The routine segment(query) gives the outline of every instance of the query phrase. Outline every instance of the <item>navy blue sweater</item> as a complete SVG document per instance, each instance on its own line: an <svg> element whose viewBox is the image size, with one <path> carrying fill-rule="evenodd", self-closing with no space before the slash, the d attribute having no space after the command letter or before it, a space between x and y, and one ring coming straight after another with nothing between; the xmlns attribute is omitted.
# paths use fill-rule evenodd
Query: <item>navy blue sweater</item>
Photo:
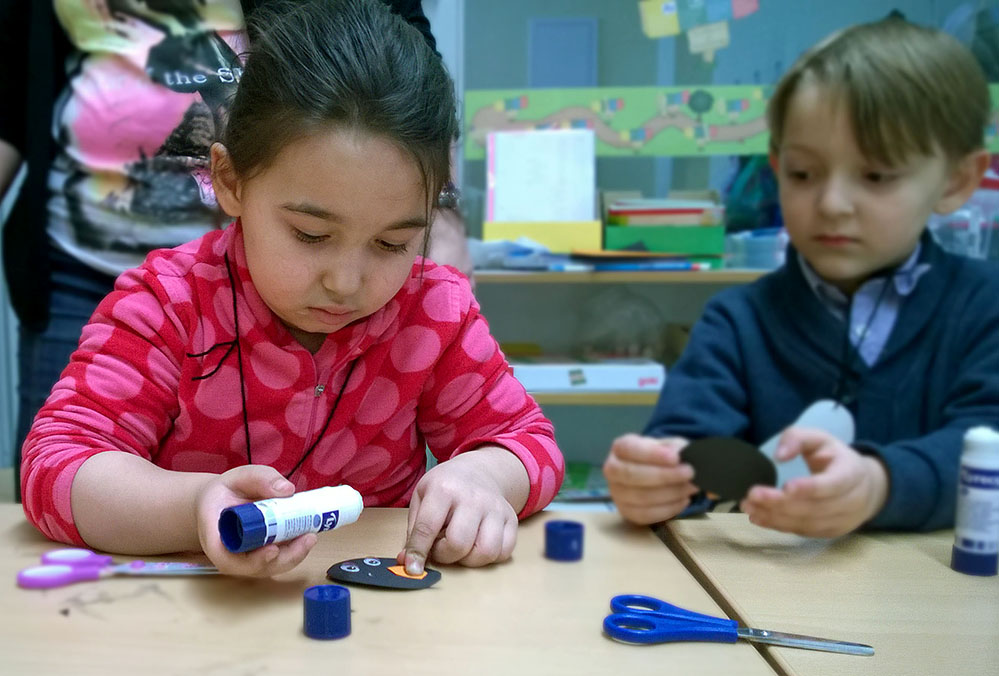
<svg viewBox="0 0 999 676"><path fill-rule="evenodd" d="M999 428L999 265L946 254L925 234L920 260L932 266L901 306L895 326L877 362L869 368L857 354L849 361L856 376L855 399L848 405L856 420L856 449L879 456L889 471L890 487L886 505L868 525L880 528L926 530L953 526L958 468L963 434L969 427L981 424ZM749 285L726 290L712 299L692 332L688 346L666 380L655 411L645 433L652 436L681 436L693 439L709 436L734 436L758 445L791 424L812 401L832 397L842 372L846 324L833 316L821 303L806 282L792 247L786 265Z"/></svg>

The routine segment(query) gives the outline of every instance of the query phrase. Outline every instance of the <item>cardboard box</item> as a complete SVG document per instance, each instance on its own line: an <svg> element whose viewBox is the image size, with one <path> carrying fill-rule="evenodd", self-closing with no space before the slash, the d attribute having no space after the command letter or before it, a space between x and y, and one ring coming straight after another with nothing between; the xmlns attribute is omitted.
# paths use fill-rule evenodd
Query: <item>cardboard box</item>
<svg viewBox="0 0 999 676"><path fill-rule="evenodd" d="M660 391L666 376L665 367L659 362L641 358L624 358L583 361L557 357L510 359L514 375L529 392L563 392L572 391L627 392Z"/></svg>
<svg viewBox="0 0 999 676"><path fill-rule="evenodd" d="M604 228L605 248L609 250L619 250L632 248L641 243L649 252L699 255L722 255L725 250L725 229L724 225L708 226L624 226L612 225Z"/></svg>

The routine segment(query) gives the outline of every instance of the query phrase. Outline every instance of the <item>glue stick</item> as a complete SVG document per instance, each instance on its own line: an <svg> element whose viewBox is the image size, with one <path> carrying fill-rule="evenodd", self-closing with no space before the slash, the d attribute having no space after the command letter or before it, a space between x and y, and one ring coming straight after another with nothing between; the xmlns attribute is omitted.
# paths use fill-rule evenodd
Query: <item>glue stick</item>
<svg viewBox="0 0 999 676"><path fill-rule="evenodd" d="M958 572L983 576L996 575L999 567L999 433L987 427L973 427L965 434L960 466L955 527L955 539L952 551L951 567Z"/></svg>
<svg viewBox="0 0 999 676"><path fill-rule="evenodd" d="M267 544L286 541L307 533L329 531L354 522L358 519L363 509L363 500L359 492L346 484L301 492L286 498L274 498L227 508L220 515L218 524L221 540L228 550L234 553L251 551Z"/></svg>

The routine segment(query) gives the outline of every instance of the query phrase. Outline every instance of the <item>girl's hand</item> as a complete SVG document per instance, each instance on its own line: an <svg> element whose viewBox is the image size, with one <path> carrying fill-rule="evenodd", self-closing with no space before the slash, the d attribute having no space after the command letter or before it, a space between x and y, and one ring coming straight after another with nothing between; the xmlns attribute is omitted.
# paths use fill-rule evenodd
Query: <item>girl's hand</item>
<svg viewBox="0 0 999 676"><path fill-rule="evenodd" d="M432 468L417 484L410 502L406 545L396 558L412 576L421 574L428 558L443 564L458 563L472 568L510 559L515 545L518 523L517 514L504 496L501 486L491 474L483 471L475 459L476 450L452 458Z"/></svg>
<svg viewBox="0 0 999 676"><path fill-rule="evenodd" d="M887 498L889 478L886 469L877 458L861 454L822 430L790 428L782 435L776 454L777 461L787 460L801 454L813 475L789 480L782 489L764 486L754 486L739 506L756 525L810 537L835 537L851 532L875 516L882 508Z"/></svg>
<svg viewBox="0 0 999 676"><path fill-rule="evenodd" d="M261 465L248 465L229 470L207 484L196 496L196 510L199 539L204 552L221 573L240 576L269 577L289 571L304 559L316 542L316 535L312 533L306 534L287 542L271 544L249 552L235 554L226 549L221 541L218 529L219 516L225 508L245 503L271 498L292 496L295 487L272 467Z"/></svg>
<svg viewBox="0 0 999 676"><path fill-rule="evenodd" d="M630 434L615 439L603 468L611 496L618 510L624 518L636 524L645 525L669 519L681 512L689 503L691 496L697 493L699 489L691 482L695 478L692 466L680 463L680 452L688 443L686 439L679 438L659 439Z"/></svg>

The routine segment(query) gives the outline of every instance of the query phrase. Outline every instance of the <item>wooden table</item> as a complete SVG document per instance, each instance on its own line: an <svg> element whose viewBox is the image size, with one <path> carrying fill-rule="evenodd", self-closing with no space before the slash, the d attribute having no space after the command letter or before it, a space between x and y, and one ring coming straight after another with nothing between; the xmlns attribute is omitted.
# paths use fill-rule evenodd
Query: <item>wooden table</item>
<svg viewBox="0 0 999 676"><path fill-rule="evenodd" d="M733 618L749 626L871 644L877 652L873 657L856 657L782 648L768 648L779 671L803 676L916 675L949 676L999 674L999 578L967 576L954 572L949 566L953 535L950 530L926 534L862 533L831 541L807 539L752 526L745 515L713 513L700 518L671 522L659 534Z"/></svg>
<svg viewBox="0 0 999 676"><path fill-rule="evenodd" d="M773 674L765 659L751 645L698 643L639 646L620 644L603 636L601 627L611 596L622 593L648 593L702 612L721 612L710 597L650 530L626 526L615 513L543 513L522 524L513 562L482 569L442 566L443 580L428 590L404 592L352 587L352 635L337 641L313 641L302 634L303 589L324 582L325 569L340 560L366 556L395 556L405 537L406 511L399 509L367 509L357 523L320 536L318 545L298 569L274 581L227 578L113 578L44 591L18 589L14 582L18 569L36 564L41 553L55 547L27 524L17 505L0 505L0 575L8 582L0 606L0 672L7 674L127 674L152 675L385 674L412 676L422 674L517 674L522 676L568 674ZM544 522L557 516L585 522L584 560L572 563L553 562L543 557ZM164 560L197 560L189 555Z"/></svg>

